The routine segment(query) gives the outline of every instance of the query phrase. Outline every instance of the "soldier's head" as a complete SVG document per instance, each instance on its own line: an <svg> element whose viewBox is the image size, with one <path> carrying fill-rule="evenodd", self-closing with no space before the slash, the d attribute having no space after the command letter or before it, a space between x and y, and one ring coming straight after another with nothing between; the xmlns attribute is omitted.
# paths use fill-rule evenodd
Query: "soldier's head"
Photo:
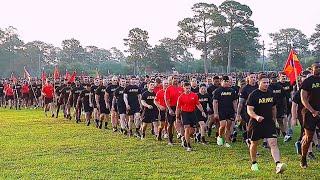
<svg viewBox="0 0 320 180"><path fill-rule="evenodd" d="M263 91L267 91L268 87L269 87L270 83L268 76L266 74L262 73L263 74L259 74L258 79L258 81L259 89Z"/></svg>
<svg viewBox="0 0 320 180"><path fill-rule="evenodd" d="M316 76L319 76L320 74L320 62L314 62L311 67L312 71L312 74Z"/></svg>

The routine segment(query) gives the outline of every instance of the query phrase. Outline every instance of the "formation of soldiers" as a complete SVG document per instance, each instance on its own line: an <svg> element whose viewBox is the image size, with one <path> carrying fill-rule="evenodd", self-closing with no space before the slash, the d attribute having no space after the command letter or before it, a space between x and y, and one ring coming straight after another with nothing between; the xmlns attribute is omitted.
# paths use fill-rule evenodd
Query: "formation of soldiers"
<svg viewBox="0 0 320 180"><path fill-rule="evenodd" d="M281 173L286 170L286 164L280 162L280 153L277 141L279 136L283 136L284 141L288 143L292 138L294 126L299 122L301 126L300 136L295 144L297 153L301 155L301 168L307 168L307 158L312 159L316 158L313 152L313 143L319 151L318 132L320 121L319 113L320 107L320 65L317 61L312 67L301 74L298 81L298 85L291 86L284 73L251 73L227 75L180 74L167 75L159 74L141 77L131 76L110 76L103 78L78 78L73 84L65 80L45 81L47 82L22 80L15 82L9 79L5 79L0 82L0 105L5 108L19 109L23 108L44 107L44 115L57 119L61 113L67 119L73 119L78 123L84 120L88 127L92 122L98 129L107 129L111 125L113 132L120 131L123 135L142 139L146 137L148 124L157 141L167 139L169 147L174 145L175 137L186 151L193 151L191 144L193 140L204 145L208 144L206 137L213 136L212 130L216 129L215 135L217 145L232 149L232 143L236 143L238 133L242 132L242 140L247 144L252 162L251 169L255 171L259 170L257 160L258 150L258 141L262 139L264 148L270 148L272 156L276 165L276 173Z"/></svg>

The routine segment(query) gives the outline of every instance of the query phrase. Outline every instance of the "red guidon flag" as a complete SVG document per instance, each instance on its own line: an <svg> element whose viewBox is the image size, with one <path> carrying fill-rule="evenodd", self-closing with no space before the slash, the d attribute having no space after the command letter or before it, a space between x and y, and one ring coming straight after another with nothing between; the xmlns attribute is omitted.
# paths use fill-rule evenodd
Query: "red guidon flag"
<svg viewBox="0 0 320 180"><path fill-rule="evenodd" d="M297 78L300 74L302 71L302 65L301 65L296 53L293 49L291 49L283 71L289 79L291 84L292 85L293 85Z"/></svg>
<svg viewBox="0 0 320 180"><path fill-rule="evenodd" d="M76 73L75 70L68 81L70 83L74 83L76 78Z"/></svg>
<svg viewBox="0 0 320 180"><path fill-rule="evenodd" d="M54 75L54 80L56 80L60 78L60 74L58 69L57 66L55 66L54 71L53 77Z"/></svg>
<svg viewBox="0 0 320 180"><path fill-rule="evenodd" d="M27 70L25 66L24 68L24 76L27 80L28 78L29 83L31 80L31 76L29 72Z"/></svg>

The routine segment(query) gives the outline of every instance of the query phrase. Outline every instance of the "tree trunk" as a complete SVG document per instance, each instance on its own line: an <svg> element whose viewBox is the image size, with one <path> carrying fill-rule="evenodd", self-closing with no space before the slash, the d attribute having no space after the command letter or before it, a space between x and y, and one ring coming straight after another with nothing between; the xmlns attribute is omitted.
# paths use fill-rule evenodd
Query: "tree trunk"
<svg viewBox="0 0 320 180"><path fill-rule="evenodd" d="M136 75L137 67L137 63L135 59L134 62L134 68L133 66L134 70L133 68L134 72L134 75Z"/></svg>
<svg viewBox="0 0 320 180"><path fill-rule="evenodd" d="M229 37L228 53L228 60L227 69L227 73L230 73L231 69L231 46L232 34L231 36L232 31L231 29Z"/></svg>
<svg viewBox="0 0 320 180"><path fill-rule="evenodd" d="M208 73L207 60L208 53L207 50L208 52L207 41L207 31L206 27L205 18L203 23L204 27L204 43L203 52L204 68L204 73L206 74Z"/></svg>

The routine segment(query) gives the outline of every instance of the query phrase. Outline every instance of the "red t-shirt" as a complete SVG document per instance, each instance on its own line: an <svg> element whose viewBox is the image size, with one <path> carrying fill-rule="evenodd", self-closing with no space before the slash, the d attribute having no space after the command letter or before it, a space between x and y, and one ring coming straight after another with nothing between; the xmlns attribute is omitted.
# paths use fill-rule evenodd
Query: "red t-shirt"
<svg viewBox="0 0 320 180"><path fill-rule="evenodd" d="M6 96L13 96L14 94L13 88L9 87L10 86L7 86L5 92Z"/></svg>
<svg viewBox="0 0 320 180"><path fill-rule="evenodd" d="M160 84L154 87L154 93L157 94L157 92L163 89L163 86Z"/></svg>
<svg viewBox="0 0 320 180"><path fill-rule="evenodd" d="M173 106L177 106L177 102L179 97L183 92L183 88L182 87L170 85L166 90L165 92L165 96L166 100L169 100L170 101L170 105L171 107Z"/></svg>
<svg viewBox="0 0 320 180"><path fill-rule="evenodd" d="M23 94L28 94L29 92L29 86L27 85L23 85L21 91Z"/></svg>
<svg viewBox="0 0 320 180"><path fill-rule="evenodd" d="M155 100L162 106L166 107L165 102L164 96L165 92L162 88L161 90L159 90L156 94Z"/></svg>
<svg viewBox="0 0 320 180"><path fill-rule="evenodd" d="M197 95L198 94L196 94L192 92L188 94L186 94L184 93L180 95L179 99L178 100L178 108L182 109L181 110L181 111L186 112L194 112L196 109L196 105L199 104L199 99Z"/></svg>
<svg viewBox="0 0 320 180"><path fill-rule="evenodd" d="M46 98L53 98L54 90L53 86L50 84L46 85L45 85L42 90L42 91L44 94Z"/></svg>

